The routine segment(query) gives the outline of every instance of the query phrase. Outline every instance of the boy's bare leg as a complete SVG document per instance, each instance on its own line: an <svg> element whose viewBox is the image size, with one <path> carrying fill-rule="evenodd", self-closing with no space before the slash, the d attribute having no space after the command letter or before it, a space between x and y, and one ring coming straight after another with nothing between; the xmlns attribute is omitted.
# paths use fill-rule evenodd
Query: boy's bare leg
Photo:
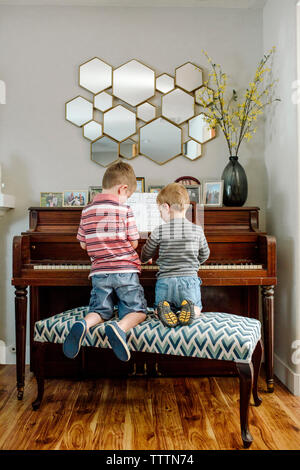
<svg viewBox="0 0 300 470"><path fill-rule="evenodd" d="M196 306L194 306L194 314L195 312L194 318L200 317L201 315L202 309L200 307Z"/></svg>
<svg viewBox="0 0 300 470"><path fill-rule="evenodd" d="M118 326L124 331L126 332L133 328L145 320L147 316L145 313L141 312L131 312L125 316L118 322Z"/></svg>
<svg viewBox="0 0 300 470"><path fill-rule="evenodd" d="M104 322L105 321L98 313L94 312L90 312L85 318L85 321L87 325L87 330L96 325Z"/></svg>

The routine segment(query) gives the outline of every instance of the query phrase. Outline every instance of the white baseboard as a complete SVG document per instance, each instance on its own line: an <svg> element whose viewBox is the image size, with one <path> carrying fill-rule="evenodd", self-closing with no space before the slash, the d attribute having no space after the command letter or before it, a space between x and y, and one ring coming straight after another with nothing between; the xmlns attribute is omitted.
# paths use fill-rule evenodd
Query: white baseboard
<svg viewBox="0 0 300 470"><path fill-rule="evenodd" d="M16 364L16 353L11 351L4 341L0 340L0 364L3 365L9 365ZM26 354L25 363L26 365L30 363L30 349L28 345L26 348Z"/></svg>
<svg viewBox="0 0 300 470"><path fill-rule="evenodd" d="M297 374L290 369L288 365L286 365L275 353L274 358L274 373L283 384L296 396L300 396L300 374Z"/></svg>
<svg viewBox="0 0 300 470"><path fill-rule="evenodd" d="M6 346L4 341L2 340L0 340L0 364L6 364Z"/></svg>

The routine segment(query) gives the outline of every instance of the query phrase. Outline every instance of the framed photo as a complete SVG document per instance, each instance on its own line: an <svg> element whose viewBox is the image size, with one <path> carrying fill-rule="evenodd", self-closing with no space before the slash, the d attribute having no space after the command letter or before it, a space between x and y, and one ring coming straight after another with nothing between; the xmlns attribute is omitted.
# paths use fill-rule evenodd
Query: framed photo
<svg viewBox="0 0 300 470"><path fill-rule="evenodd" d="M102 186L90 186L89 189L89 195L88 202L92 202L93 199L96 194L98 194L102 193Z"/></svg>
<svg viewBox="0 0 300 470"><path fill-rule="evenodd" d="M197 202L195 203L201 204L201 186L200 184L198 185L185 185L185 187L187 190L189 195L190 201Z"/></svg>
<svg viewBox="0 0 300 470"><path fill-rule="evenodd" d="M151 193L159 193L161 189L163 189L164 186L162 185L156 186L158 185L151 185L153 186L148 186L148 192Z"/></svg>
<svg viewBox="0 0 300 470"><path fill-rule="evenodd" d="M205 206L222 206L223 200L223 181L208 181L204 182L204 189L203 202Z"/></svg>
<svg viewBox="0 0 300 470"><path fill-rule="evenodd" d="M137 187L135 191L135 192L144 193L145 191L145 178L143 177L136 177L137 183Z"/></svg>
<svg viewBox="0 0 300 470"><path fill-rule="evenodd" d="M80 191L75 190L71 191L64 191L63 206L66 207L81 207L85 206L88 202L88 191L84 190Z"/></svg>
<svg viewBox="0 0 300 470"><path fill-rule="evenodd" d="M43 207L62 207L63 205L63 193L61 192L41 192L40 195L40 206Z"/></svg>

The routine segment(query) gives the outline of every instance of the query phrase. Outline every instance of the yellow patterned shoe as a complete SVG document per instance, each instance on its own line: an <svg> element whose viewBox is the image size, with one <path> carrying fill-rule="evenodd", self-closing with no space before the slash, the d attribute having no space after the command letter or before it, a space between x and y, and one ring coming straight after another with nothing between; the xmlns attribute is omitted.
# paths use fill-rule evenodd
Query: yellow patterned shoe
<svg viewBox="0 0 300 470"><path fill-rule="evenodd" d="M180 312L178 316L178 320L181 325L188 325L193 322L194 316L194 305L191 301L187 300L183 300L181 304L181 308Z"/></svg>
<svg viewBox="0 0 300 470"><path fill-rule="evenodd" d="M176 315L171 311L169 303L166 301L162 301L158 303L157 312L160 319L164 325L170 327L174 327L178 325L178 319Z"/></svg>

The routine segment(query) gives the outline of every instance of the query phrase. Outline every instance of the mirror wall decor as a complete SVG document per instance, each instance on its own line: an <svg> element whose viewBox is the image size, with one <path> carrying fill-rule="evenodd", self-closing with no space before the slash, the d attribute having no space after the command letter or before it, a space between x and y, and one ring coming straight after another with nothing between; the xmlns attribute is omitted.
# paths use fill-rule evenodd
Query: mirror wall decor
<svg viewBox="0 0 300 470"><path fill-rule="evenodd" d="M167 73L156 74L152 68L138 60L134 59L114 68L102 59L95 57L79 65L79 84L91 97L78 96L66 102L65 109L66 120L82 129L83 137L90 141L91 160L105 167L122 158L130 160L141 154L161 165L181 155L192 161L202 157L202 145L216 137L216 130L210 128L201 107L214 98L213 90L203 85L203 71L198 65L188 62L176 68L173 76Z"/></svg>

